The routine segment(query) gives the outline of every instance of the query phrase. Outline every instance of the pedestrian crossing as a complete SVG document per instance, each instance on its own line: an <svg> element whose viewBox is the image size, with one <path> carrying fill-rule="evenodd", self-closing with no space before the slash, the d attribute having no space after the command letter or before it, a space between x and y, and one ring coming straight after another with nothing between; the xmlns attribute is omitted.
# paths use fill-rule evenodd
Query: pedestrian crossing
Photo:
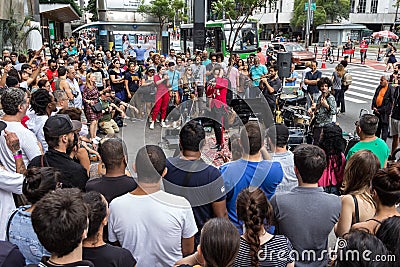
<svg viewBox="0 0 400 267"><path fill-rule="evenodd" d="M366 67L358 67L348 66L347 69L352 75L352 83L349 88L349 89L345 94L345 101L357 104L370 104L373 98L375 91L379 84L381 75L388 74L382 71L370 69ZM329 68L327 69L321 69L324 77L331 77L333 72L334 72L334 68ZM299 77L303 77L301 72L303 71L299 70ZM301 79L297 79L298 85Z"/></svg>

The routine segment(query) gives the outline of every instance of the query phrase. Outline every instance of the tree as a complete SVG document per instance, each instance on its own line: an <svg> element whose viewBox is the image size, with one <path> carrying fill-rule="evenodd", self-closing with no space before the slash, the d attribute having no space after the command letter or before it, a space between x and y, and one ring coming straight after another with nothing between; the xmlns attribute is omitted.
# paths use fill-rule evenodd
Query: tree
<svg viewBox="0 0 400 267"><path fill-rule="evenodd" d="M227 47L231 54L234 49L235 44L240 32L243 27L249 20L249 18L257 8L265 7L266 3L272 4L276 2L276 0L217 0L211 4L212 11L218 18L227 19L229 22L231 30L229 34L228 40Z"/></svg>
<svg viewBox="0 0 400 267"><path fill-rule="evenodd" d="M348 19L350 11L350 0L316 0L316 10L314 11L313 22L313 27L329 22L334 23L343 19ZM309 1L306 0L295 0L294 5L294 14L291 20L292 27L301 27L305 24L307 17L307 13L304 9L305 3Z"/></svg>
<svg viewBox="0 0 400 267"><path fill-rule="evenodd" d="M40 32L40 28L35 26L35 27L30 26L30 22L33 18L29 16L25 16L23 20L19 20L13 10L11 8L10 13L10 18L5 24L3 28L3 44L11 46L12 51L20 51L26 47L26 41L29 35L29 33L36 30Z"/></svg>
<svg viewBox="0 0 400 267"><path fill-rule="evenodd" d="M97 1L98 0L89 0L89 1L85 9L87 11L92 14L92 17L89 19L92 21L97 21L99 20L98 16Z"/></svg>
<svg viewBox="0 0 400 267"><path fill-rule="evenodd" d="M180 18L180 14L181 14L180 10L184 9L185 5L184 1L180 0L153 0L148 4L144 4L144 1L141 2L143 3L139 6L137 12L145 14L150 15L154 17L158 20L159 26L159 35L161 39L163 29L165 25L170 21L174 19L174 17ZM159 49L162 47L159 45ZM161 44L161 42L158 43Z"/></svg>

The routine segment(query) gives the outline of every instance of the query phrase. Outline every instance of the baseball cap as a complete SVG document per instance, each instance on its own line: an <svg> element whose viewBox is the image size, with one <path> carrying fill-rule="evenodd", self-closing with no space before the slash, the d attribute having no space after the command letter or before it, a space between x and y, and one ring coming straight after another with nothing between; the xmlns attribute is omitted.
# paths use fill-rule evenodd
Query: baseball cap
<svg viewBox="0 0 400 267"><path fill-rule="evenodd" d="M270 127L267 132L268 137L269 137L272 139L280 138L285 139L289 138L289 130L287 126L283 124L279 123L276 123L276 124Z"/></svg>
<svg viewBox="0 0 400 267"><path fill-rule="evenodd" d="M65 114L56 114L56 115L49 117L46 122L43 128L45 135L53 137L61 136L62 135L67 134L81 128L82 127L82 123L76 120L71 120L69 116Z"/></svg>
<svg viewBox="0 0 400 267"><path fill-rule="evenodd" d="M156 71L156 68L152 66L148 68L149 73L151 71Z"/></svg>

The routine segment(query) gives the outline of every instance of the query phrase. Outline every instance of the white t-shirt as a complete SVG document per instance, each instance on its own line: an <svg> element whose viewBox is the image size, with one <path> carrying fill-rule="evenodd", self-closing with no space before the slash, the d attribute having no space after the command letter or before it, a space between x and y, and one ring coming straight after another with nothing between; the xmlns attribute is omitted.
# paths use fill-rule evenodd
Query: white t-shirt
<svg viewBox="0 0 400 267"><path fill-rule="evenodd" d="M139 196L128 193L120 197L114 199L110 204L110 213L108 225L109 233L109 240L112 242L119 241L122 247L128 249L137 261L137 266L149 266L156 267L173 266L175 262L182 258L181 239L193 237L198 231L190 204L185 198L173 195L159 190L158 192L148 195Z"/></svg>
<svg viewBox="0 0 400 267"><path fill-rule="evenodd" d="M29 119L26 123L28 129L32 131L35 135L38 140L42 145L44 151L45 153L48 149L48 145L46 141L45 140L43 128L48 118L48 116L47 115L43 115L39 116L34 113L28 115Z"/></svg>
<svg viewBox="0 0 400 267"><path fill-rule="evenodd" d="M39 143L34 133L29 130L22 125L21 122L12 122L4 121L7 125L6 131L13 132L19 137L20 147L22 151L22 155L25 166L28 166L29 162L35 157L41 155ZM15 161L12 154L7 145L4 136L4 131L2 131L0 139L0 161L8 171L15 172Z"/></svg>

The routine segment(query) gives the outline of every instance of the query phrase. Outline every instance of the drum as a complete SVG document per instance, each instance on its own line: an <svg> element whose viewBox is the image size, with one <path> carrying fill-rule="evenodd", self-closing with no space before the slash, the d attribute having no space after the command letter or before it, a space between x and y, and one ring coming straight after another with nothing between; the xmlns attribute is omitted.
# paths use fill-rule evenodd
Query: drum
<svg viewBox="0 0 400 267"><path fill-rule="evenodd" d="M284 100L293 99L297 97L297 95L293 94L282 94L281 93L280 98Z"/></svg>

